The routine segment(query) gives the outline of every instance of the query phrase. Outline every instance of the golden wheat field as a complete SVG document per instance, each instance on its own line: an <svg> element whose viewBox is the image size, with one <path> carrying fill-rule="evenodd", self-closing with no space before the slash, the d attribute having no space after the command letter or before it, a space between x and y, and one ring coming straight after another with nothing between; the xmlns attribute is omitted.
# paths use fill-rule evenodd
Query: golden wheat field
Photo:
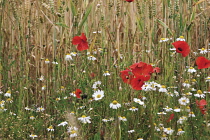
<svg viewBox="0 0 210 140"><path fill-rule="evenodd" d="M0 0L0 121L0 140L23 140L27 139L48 140L206 140L210 139L210 48L210 0L205 0Z"/></svg>

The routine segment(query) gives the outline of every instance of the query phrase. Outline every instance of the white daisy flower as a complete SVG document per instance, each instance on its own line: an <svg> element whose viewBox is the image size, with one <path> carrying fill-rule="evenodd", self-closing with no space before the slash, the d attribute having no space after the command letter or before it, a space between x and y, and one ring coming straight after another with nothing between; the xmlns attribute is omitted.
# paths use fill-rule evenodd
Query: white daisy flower
<svg viewBox="0 0 210 140"><path fill-rule="evenodd" d="M181 135L186 132L184 131L180 128L181 129L178 129L177 135Z"/></svg>
<svg viewBox="0 0 210 140"><path fill-rule="evenodd" d="M175 40L177 41L185 41L184 36L180 36L180 37Z"/></svg>
<svg viewBox="0 0 210 140"><path fill-rule="evenodd" d="M105 76L110 76L110 75L109 71L104 71L106 72L102 75Z"/></svg>
<svg viewBox="0 0 210 140"><path fill-rule="evenodd" d="M204 79L206 79L205 82L210 82L210 76L209 76Z"/></svg>
<svg viewBox="0 0 210 140"><path fill-rule="evenodd" d="M188 115L188 117L195 117L195 116L194 112L190 112Z"/></svg>
<svg viewBox="0 0 210 140"><path fill-rule="evenodd" d="M202 48L197 50L200 50L200 54L204 54L208 53L208 50L204 48Z"/></svg>
<svg viewBox="0 0 210 140"><path fill-rule="evenodd" d="M187 120L187 117L186 116L182 116L182 118L181 116L177 122L179 124L183 124L183 122Z"/></svg>
<svg viewBox="0 0 210 140"><path fill-rule="evenodd" d="M195 93L194 95L195 97L204 98L205 98L205 94L202 94L204 93L200 90L198 90L196 95Z"/></svg>
<svg viewBox="0 0 210 140"><path fill-rule="evenodd" d="M103 122L108 122L110 120L106 119L102 119Z"/></svg>
<svg viewBox="0 0 210 140"><path fill-rule="evenodd" d="M173 109L167 106L165 107L167 108L162 108L167 112L169 112L173 110Z"/></svg>
<svg viewBox="0 0 210 140"><path fill-rule="evenodd" d="M197 71L192 67L191 67L186 71L190 73L195 73Z"/></svg>
<svg viewBox="0 0 210 140"><path fill-rule="evenodd" d="M33 120L36 118L34 116L30 116L30 119Z"/></svg>
<svg viewBox="0 0 210 140"><path fill-rule="evenodd" d="M87 123L91 123L90 118L91 120L90 116L86 117L85 115L81 115L83 116L77 119L80 121L81 121L81 122L86 124Z"/></svg>
<svg viewBox="0 0 210 140"><path fill-rule="evenodd" d="M135 98L134 99L133 98L134 102L138 103L140 105L144 105L144 102L139 99Z"/></svg>
<svg viewBox="0 0 210 140"><path fill-rule="evenodd" d="M77 53L75 52L71 52L70 55L73 56L77 56Z"/></svg>
<svg viewBox="0 0 210 140"><path fill-rule="evenodd" d="M29 136L33 139L39 136L32 134Z"/></svg>
<svg viewBox="0 0 210 140"><path fill-rule="evenodd" d="M45 64L49 64L50 63L49 59L46 59L45 62Z"/></svg>
<svg viewBox="0 0 210 140"><path fill-rule="evenodd" d="M128 133L130 134L135 132L135 130L129 130Z"/></svg>
<svg viewBox="0 0 210 140"><path fill-rule="evenodd" d="M67 128L69 129L67 130L69 134L70 132L70 137L76 137L77 135L77 133L76 133L78 129L77 127L71 127L73 126Z"/></svg>
<svg viewBox="0 0 210 140"><path fill-rule="evenodd" d="M44 76L42 74L40 78L37 78L41 81L44 81Z"/></svg>
<svg viewBox="0 0 210 140"><path fill-rule="evenodd" d="M59 62L53 61L52 64L57 65L58 63Z"/></svg>
<svg viewBox="0 0 210 140"><path fill-rule="evenodd" d="M169 38L161 38L159 42L165 42L169 41Z"/></svg>
<svg viewBox="0 0 210 140"><path fill-rule="evenodd" d="M69 53L65 55L65 60L68 61L73 60L71 54Z"/></svg>
<svg viewBox="0 0 210 140"><path fill-rule="evenodd" d="M164 128L163 130L166 134L171 135L173 135L171 134L175 131L173 129L169 128Z"/></svg>
<svg viewBox="0 0 210 140"><path fill-rule="evenodd" d="M160 115L164 115L168 113L163 112L158 112L157 114Z"/></svg>
<svg viewBox="0 0 210 140"><path fill-rule="evenodd" d="M90 60L95 61L96 59L97 58L92 55L90 55L90 57L89 55L87 59Z"/></svg>
<svg viewBox="0 0 210 140"><path fill-rule="evenodd" d="M134 107L132 107L128 110L134 111L132 112L138 111L138 108Z"/></svg>
<svg viewBox="0 0 210 140"><path fill-rule="evenodd" d="M120 116L118 117L120 121L127 121L126 117L122 116L124 117Z"/></svg>
<svg viewBox="0 0 210 140"><path fill-rule="evenodd" d="M174 112L180 112L182 110L179 108L175 107L174 110Z"/></svg>
<svg viewBox="0 0 210 140"><path fill-rule="evenodd" d="M54 129L52 125L48 127L47 130L48 131L54 131Z"/></svg>
<svg viewBox="0 0 210 140"><path fill-rule="evenodd" d="M182 87L190 88L191 85L189 83L187 79L182 85L184 86Z"/></svg>
<svg viewBox="0 0 210 140"><path fill-rule="evenodd" d="M184 97L183 97L178 100L180 105L182 105L186 106L190 101L188 98Z"/></svg>
<svg viewBox="0 0 210 140"><path fill-rule="evenodd" d="M94 100L101 100L104 96L104 91L100 90L97 90L97 92L96 90L92 96Z"/></svg>
<svg viewBox="0 0 210 140"><path fill-rule="evenodd" d="M164 85L162 85L159 90L159 92L167 92L166 86Z"/></svg>
<svg viewBox="0 0 210 140"><path fill-rule="evenodd" d="M121 107L121 103L120 105L115 99L111 104L110 102L110 108L115 109L117 109Z"/></svg>
<svg viewBox="0 0 210 140"><path fill-rule="evenodd" d="M42 106L37 108L37 112L43 112L45 110Z"/></svg>
<svg viewBox="0 0 210 140"><path fill-rule="evenodd" d="M6 97L11 97L11 90L9 90L3 95Z"/></svg>
<svg viewBox="0 0 210 140"><path fill-rule="evenodd" d="M58 126L64 126L68 124L69 123L65 121L63 123L62 121L59 125L58 123Z"/></svg>

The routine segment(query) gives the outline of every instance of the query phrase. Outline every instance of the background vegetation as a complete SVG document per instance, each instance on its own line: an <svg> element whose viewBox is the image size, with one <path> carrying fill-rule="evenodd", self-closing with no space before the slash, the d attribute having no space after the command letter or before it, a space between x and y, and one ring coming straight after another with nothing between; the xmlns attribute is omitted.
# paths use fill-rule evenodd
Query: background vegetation
<svg viewBox="0 0 210 140"><path fill-rule="evenodd" d="M1 90L0 99L0 132L0 139L29 139L31 134L37 135L39 139L118 139L136 139L140 138L156 140L166 137L170 139L210 139L208 104L206 114L202 114L194 101L202 99L193 96L199 90L206 91L205 99L209 104L209 84L205 78L210 75L209 69L198 70L194 60L198 56L204 56L210 59L210 53L201 54L199 49L204 48L209 50L210 28L210 1L206 0L135 0L129 3L123 0L40 0L0 0L0 7L1 11L0 18L0 86ZM152 91L135 91L120 78L120 72L132 64L140 61L149 63L161 69L161 73L153 75L151 80L167 87L168 92L175 92L171 87L177 87L178 96L169 96L156 90ZM186 96L190 99L189 108L195 113L195 117L189 117L187 111L175 112L168 112L164 115L159 115L158 111L163 113L165 106L183 108L178 101L187 92L193 92L191 96ZM192 49L190 55L184 58L170 50L174 41L182 35ZM86 34L90 49L79 52L71 42L73 37L82 33ZM97 89L104 90L105 97L98 101L91 100L94 91L92 87L95 81L102 81ZM77 89L81 89L83 94L88 96L84 99L78 99L69 94ZM76 138L70 138L67 130L68 126L74 126L78 128ZM91 116L91 124L83 124L77 120L83 115ZM108 105L114 100L116 100L123 106L117 110L111 109ZM135 103L132 99L146 97L145 106ZM76 56L72 56L73 60L66 61L64 56L75 51ZM177 122L182 115L189 118L182 125ZM169 135L163 132L164 128L170 128L174 130L173 134ZM183 84L187 79L194 91L189 88L184 88ZM189 67L195 68L198 72L194 73L186 72ZM119 121L118 116L126 116L127 122ZM139 110L134 113L128 109L134 106ZM88 60L88 55L92 55L97 59L94 61ZM176 135L180 127L185 133L181 135ZM171 121L167 121L172 113L176 114ZM4 96L7 91L11 92L11 97ZM57 125L65 121L69 123L64 126ZM165 42L160 42L161 38L170 38ZM45 108L44 112L36 110L40 107ZM52 124L54 131L47 130ZM103 75L107 70L110 76ZM51 62L46 65L46 58ZM102 119L108 119L108 122L103 122ZM128 130L136 130L130 134ZM158 127L161 131L156 131ZM42 75L44 79L40 79Z"/></svg>

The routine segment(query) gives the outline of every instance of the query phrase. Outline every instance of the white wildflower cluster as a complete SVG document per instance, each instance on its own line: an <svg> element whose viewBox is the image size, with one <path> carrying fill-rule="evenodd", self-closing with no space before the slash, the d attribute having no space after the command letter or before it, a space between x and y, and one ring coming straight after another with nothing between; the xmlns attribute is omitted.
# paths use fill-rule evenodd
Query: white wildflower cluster
<svg viewBox="0 0 210 140"><path fill-rule="evenodd" d="M101 81L98 81L94 82L94 83L92 87L94 90L98 88L98 85L101 85Z"/></svg>
<svg viewBox="0 0 210 140"><path fill-rule="evenodd" d="M185 40L184 36L180 36L180 37L175 40L177 41L185 41Z"/></svg>
<svg viewBox="0 0 210 140"><path fill-rule="evenodd" d="M65 60L68 61L73 60L72 55L73 57L78 55L77 54L76 52L70 52L72 53L67 53L65 56Z"/></svg>
<svg viewBox="0 0 210 140"><path fill-rule="evenodd" d="M210 49L208 49L202 48L197 50L201 51L198 53L202 54L206 54L210 52Z"/></svg>

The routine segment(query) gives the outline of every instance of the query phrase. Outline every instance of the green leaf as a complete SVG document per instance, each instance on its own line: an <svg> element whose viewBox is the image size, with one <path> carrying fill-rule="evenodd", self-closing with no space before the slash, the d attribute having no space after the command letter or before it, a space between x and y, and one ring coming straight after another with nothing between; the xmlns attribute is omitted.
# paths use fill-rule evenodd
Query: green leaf
<svg viewBox="0 0 210 140"><path fill-rule="evenodd" d="M173 33L165 23L158 19L157 20L159 24L160 24L165 28L166 28L169 33L173 36Z"/></svg>
<svg viewBox="0 0 210 140"><path fill-rule="evenodd" d="M92 9L92 4L90 4L88 8L87 8L84 16L82 20L79 25L78 32L77 34L80 34L81 32L81 30L89 15Z"/></svg>
<svg viewBox="0 0 210 140"><path fill-rule="evenodd" d="M70 3L71 9L73 16L76 16L77 14L77 12L74 4L71 0Z"/></svg>

